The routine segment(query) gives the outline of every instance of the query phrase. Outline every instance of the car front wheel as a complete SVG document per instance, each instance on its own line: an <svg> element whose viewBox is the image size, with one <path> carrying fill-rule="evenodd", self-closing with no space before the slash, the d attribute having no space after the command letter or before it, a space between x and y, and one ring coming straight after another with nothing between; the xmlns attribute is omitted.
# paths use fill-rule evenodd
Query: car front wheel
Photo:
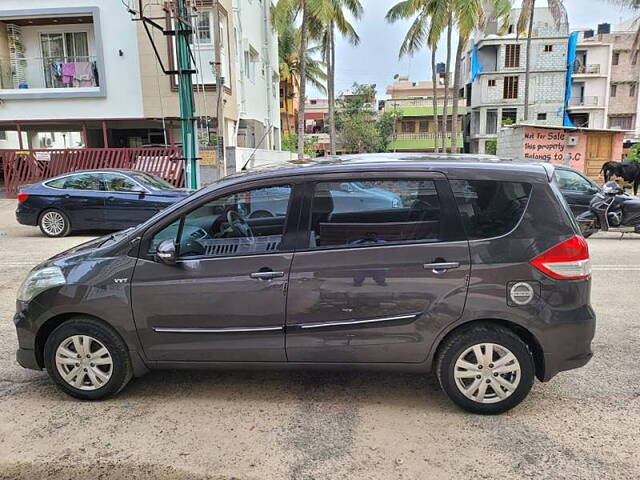
<svg viewBox="0 0 640 480"><path fill-rule="evenodd" d="M59 210L49 209L42 213L39 220L39 226L42 233L47 236L52 237L63 237L68 235L71 231L71 227L69 219L67 215Z"/></svg>
<svg viewBox="0 0 640 480"><path fill-rule="evenodd" d="M77 317L65 322L54 330L47 339L44 350L44 359L47 372L61 390L74 397L87 400L97 400L117 394L132 378L132 369L127 348L118 335L110 328L91 318Z"/></svg>
<svg viewBox="0 0 640 480"><path fill-rule="evenodd" d="M500 414L513 408L523 401L531 389L535 378L535 368L532 355L527 345L513 332L500 326L484 325L471 328L449 338L443 346L437 359L436 372L440 383L444 391L455 404L469 412L481 414Z"/></svg>

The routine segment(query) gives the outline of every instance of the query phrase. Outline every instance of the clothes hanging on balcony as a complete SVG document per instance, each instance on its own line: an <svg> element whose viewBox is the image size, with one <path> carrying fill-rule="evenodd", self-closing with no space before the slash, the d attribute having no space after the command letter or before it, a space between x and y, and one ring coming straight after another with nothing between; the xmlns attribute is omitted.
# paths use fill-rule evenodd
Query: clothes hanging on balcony
<svg viewBox="0 0 640 480"><path fill-rule="evenodd" d="M74 87L95 87L96 85L94 73L94 68L91 62L75 62Z"/></svg>
<svg viewBox="0 0 640 480"><path fill-rule="evenodd" d="M71 62L69 63L62 63L62 79L64 84L67 85L71 84L75 75L76 69L76 63Z"/></svg>
<svg viewBox="0 0 640 480"><path fill-rule="evenodd" d="M50 69L52 77L56 80L61 81L62 81L62 64L58 62L54 62L50 64Z"/></svg>

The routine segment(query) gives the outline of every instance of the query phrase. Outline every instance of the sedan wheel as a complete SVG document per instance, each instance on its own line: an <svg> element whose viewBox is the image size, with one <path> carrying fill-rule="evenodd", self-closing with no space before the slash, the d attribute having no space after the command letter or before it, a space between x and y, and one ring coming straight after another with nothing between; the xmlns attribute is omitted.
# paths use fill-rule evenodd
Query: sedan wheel
<svg viewBox="0 0 640 480"><path fill-rule="evenodd" d="M107 348L99 341L92 337L84 335L74 335L61 342L57 349L55 360L57 369L63 380L72 386L81 390L92 391L100 388L108 382L113 372L113 361Z"/></svg>
<svg viewBox="0 0 640 480"><path fill-rule="evenodd" d="M58 210L47 210L40 217L39 225L42 232L49 237L62 237L67 235L70 231L70 224L66 215Z"/></svg>

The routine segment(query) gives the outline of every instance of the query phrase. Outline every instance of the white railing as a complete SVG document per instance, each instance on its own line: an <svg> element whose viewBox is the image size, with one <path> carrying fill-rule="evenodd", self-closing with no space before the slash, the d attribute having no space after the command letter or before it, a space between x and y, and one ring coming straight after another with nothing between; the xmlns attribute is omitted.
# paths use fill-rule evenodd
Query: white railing
<svg viewBox="0 0 640 480"><path fill-rule="evenodd" d="M583 97L571 97L569 100L569 106L598 106L599 100L597 96L585 96Z"/></svg>

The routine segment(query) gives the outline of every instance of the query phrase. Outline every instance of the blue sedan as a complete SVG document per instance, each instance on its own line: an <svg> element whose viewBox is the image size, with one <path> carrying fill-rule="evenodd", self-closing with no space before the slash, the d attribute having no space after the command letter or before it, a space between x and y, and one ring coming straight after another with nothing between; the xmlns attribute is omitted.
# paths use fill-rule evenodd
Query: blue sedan
<svg viewBox="0 0 640 480"><path fill-rule="evenodd" d="M23 225L39 226L43 234L52 237L63 237L75 230L122 230L143 222L164 208L187 196L189 192L174 187L157 176L142 172L126 170L97 170L70 173L21 188L18 197L18 206L16 212L17 221Z"/></svg>

